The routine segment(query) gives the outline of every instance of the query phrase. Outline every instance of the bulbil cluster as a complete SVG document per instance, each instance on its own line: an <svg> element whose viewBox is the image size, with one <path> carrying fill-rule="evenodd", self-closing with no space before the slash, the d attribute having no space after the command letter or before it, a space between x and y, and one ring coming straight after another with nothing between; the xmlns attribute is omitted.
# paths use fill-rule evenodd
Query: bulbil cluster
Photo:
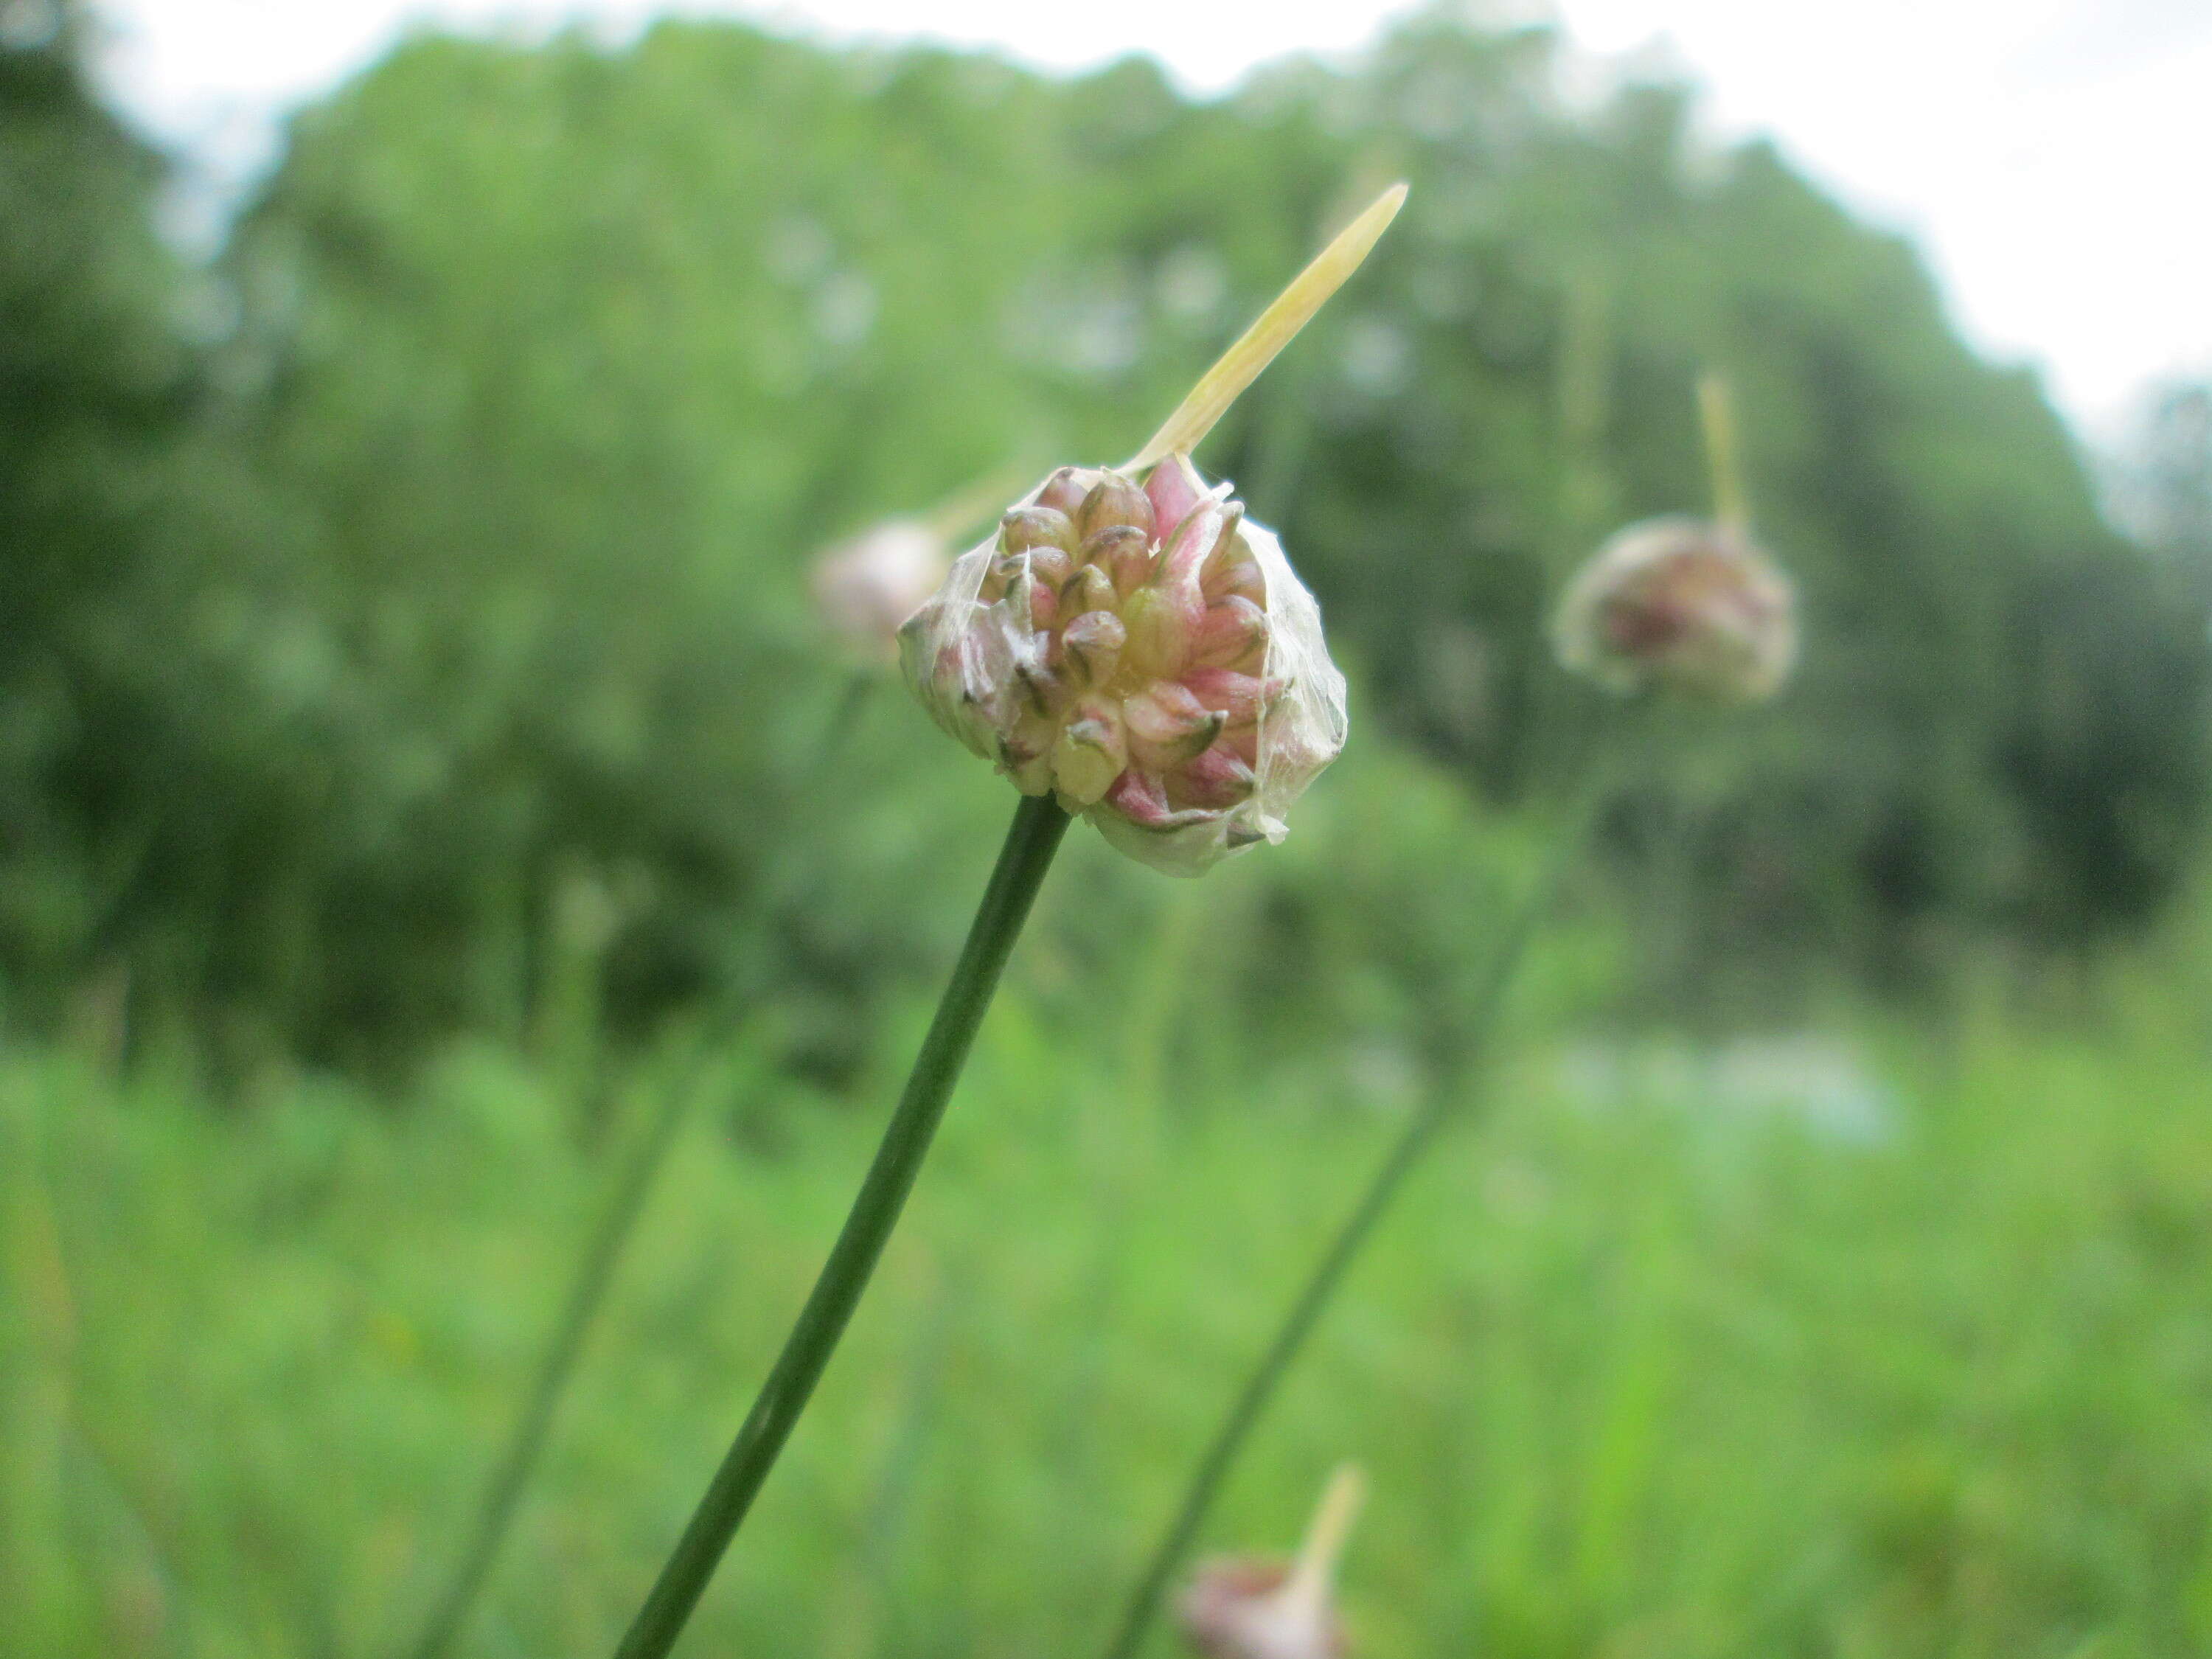
<svg viewBox="0 0 2212 1659"><path fill-rule="evenodd" d="M996 537L957 561L944 588L902 629L902 655L908 681L939 724L1032 795L1054 794L1068 811L1087 815L1123 851L1170 873L1196 874L1225 854L1285 834L1281 813L1343 746L1344 681L1328 659L1315 602L1293 575L1274 535L1249 520L1225 486L1209 487L1183 456L1171 455L1142 483L1113 470L1061 468L1005 516Z"/></svg>

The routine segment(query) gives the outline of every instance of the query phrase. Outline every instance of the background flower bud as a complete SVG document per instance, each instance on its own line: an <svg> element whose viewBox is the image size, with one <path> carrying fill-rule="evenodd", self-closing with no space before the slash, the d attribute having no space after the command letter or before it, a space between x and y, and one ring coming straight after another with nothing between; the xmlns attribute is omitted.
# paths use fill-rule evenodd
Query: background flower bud
<svg viewBox="0 0 2212 1659"><path fill-rule="evenodd" d="M1686 516L1644 520L1618 532L1575 577L1562 600L1553 632L1562 665L1619 691L1663 689L1719 702L1764 700L1779 689L1796 661L1797 638L1792 589L1780 572L1737 531Z"/></svg>
<svg viewBox="0 0 2212 1659"><path fill-rule="evenodd" d="M1224 487L1208 487L1184 456L1170 455L1146 483L1106 470L1060 469L1005 516L998 535L957 561L943 586L901 630L908 684L942 727L991 759L1025 793L1054 792L1068 811L1085 813L1122 851L1169 873L1197 874L1225 854L1285 834L1282 814L1344 744L1345 683L1328 657L1317 610L1269 531L1247 521Z"/></svg>
<svg viewBox="0 0 2212 1659"><path fill-rule="evenodd" d="M810 574L810 588L817 609L833 634L872 657L896 653L899 627L936 590L945 576L950 556L941 537L917 520L896 518L879 524L855 537L826 549L816 558Z"/></svg>
<svg viewBox="0 0 2212 1659"><path fill-rule="evenodd" d="M1357 1468L1346 1464L1331 1479L1295 1561L1250 1556L1218 1558L1199 1565L1178 1605L1181 1626L1194 1649L1208 1659L1341 1659L1347 1650L1346 1638L1334 1604L1334 1580L1338 1559L1364 1497L1364 1481Z"/></svg>

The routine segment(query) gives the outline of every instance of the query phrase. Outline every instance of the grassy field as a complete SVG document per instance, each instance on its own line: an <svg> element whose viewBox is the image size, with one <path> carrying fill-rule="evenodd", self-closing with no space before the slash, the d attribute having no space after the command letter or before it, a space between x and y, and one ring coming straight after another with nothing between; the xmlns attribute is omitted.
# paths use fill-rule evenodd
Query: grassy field
<svg viewBox="0 0 2212 1659"><path fill-rule="evenodd" d="M1498 1064L1484 1110L1421 1177L1261 1435L1212 1532L1218 1547L1287 1546L1332 1463L1364 1462L1375 1492L1346 1567L1349 1612L1369 1656L2118 1658L2212 1651L2212 1126L2197 1034L2149 1018L2116 1020L2093 1042L1986 1023L1937 1052L1917 1042L1720 1057L1530 1039ZM497 1054L457 1051L394 1110L306 1081L219 1111L187 1085L112 1081L76 1059L18 1054L0 1062L0 1580L5 1652L21 1655L378 1656L401 1651L458 1540L623 1138L674 1089L696 1100L468 1650L489 1656L605 1655L734 1425L839 1218L875 1129L872 1115L819 1109L737 1046L641 1068L596 1128ZM1094 1647L1203 1433L1389 1127L1391 1089L1352 1105L1322 1089L1164 1105L1117 1066L1072 1064L1018 994L997 1012L905 1229L805 1426L702 1613L685 1651L854 1659L1077 1659Z"/></svg>

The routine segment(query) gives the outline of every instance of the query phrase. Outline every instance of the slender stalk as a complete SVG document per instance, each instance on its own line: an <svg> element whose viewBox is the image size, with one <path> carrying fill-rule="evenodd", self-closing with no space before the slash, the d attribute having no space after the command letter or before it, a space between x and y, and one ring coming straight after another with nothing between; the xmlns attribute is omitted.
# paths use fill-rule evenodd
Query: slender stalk
<svg viewBox="0 0 2212 1659"><path fill-rule="evenodd" d="M662 1659L682 1631L811 1396L903 1208L1016 939L1070 820L1049 796L1024 799L1017 812L963 948L895 1112L846 1223L764 1386L617 1652L617 1659Z"/></svg>
<svg viewBox="0 0 2212 1659"><path fill-rule="evenodd" d="M1106 1659L1133 1658L1249 1436L1379 1222L1440 1132L1455 1117L1463 1100L1439 1080L1407 1123L1322 1256L1200 1458L1181 1504L1153 1550L1104 1654ZM1459 1042L1470 1057L1486 1044L1529 939L1552 903L1603 797L1608 774L1596 761L1605 739L1601 731L1582 765L1584 780L1575 806L1553 842L1549 858L1501 936L1459 1027Z"/></svg>
<svg viewBox="0 0 2212 1659"><path fill-rule="evenodd" d="M670 1082L581 1258L560 1321L508 1445L487 1486L471 1543L413 1649L415 1659L439 1659L459 1636L495 1564L547 1441L556 1413L621 1257L695 1094L694 1080L689 1075Z"/></svg>

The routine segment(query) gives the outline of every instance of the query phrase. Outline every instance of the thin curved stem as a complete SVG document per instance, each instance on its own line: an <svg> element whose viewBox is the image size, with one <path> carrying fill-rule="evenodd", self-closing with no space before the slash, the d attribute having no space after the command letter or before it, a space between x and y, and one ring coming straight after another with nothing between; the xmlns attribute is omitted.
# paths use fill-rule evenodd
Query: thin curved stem
<svg viewBox="0 0 2212 1659"><path fill-rule="evenodd" d="M1006 962L1070 819L1049 796L1024 799L1017 813L957 963L884 1136L836 1243L751 1410L619 1649L616 1659L662 1659L676 1641L803 1413L863 1292L908 1196Z"/></svg>
<svg viewBox="0 0 2212 1659"><path fill-rule="evenodd" d="M1176 1513L1149 1559L1112 1637L1103 1651L1106 1659L1133 1659L1244 1445L1351 1268L1408 1176L1465 1101L1439 1082L1409 1120L1292 1302L1280 1326L1207 1445ZM1601 730L1583 761L1584 782L1545 865L1500 938L1460 1028L1460 1042L1471 1057L1486 1043L1528 941L1552 904L1603 797L1606 771L1596 761L1604 744Z"/></svg>

